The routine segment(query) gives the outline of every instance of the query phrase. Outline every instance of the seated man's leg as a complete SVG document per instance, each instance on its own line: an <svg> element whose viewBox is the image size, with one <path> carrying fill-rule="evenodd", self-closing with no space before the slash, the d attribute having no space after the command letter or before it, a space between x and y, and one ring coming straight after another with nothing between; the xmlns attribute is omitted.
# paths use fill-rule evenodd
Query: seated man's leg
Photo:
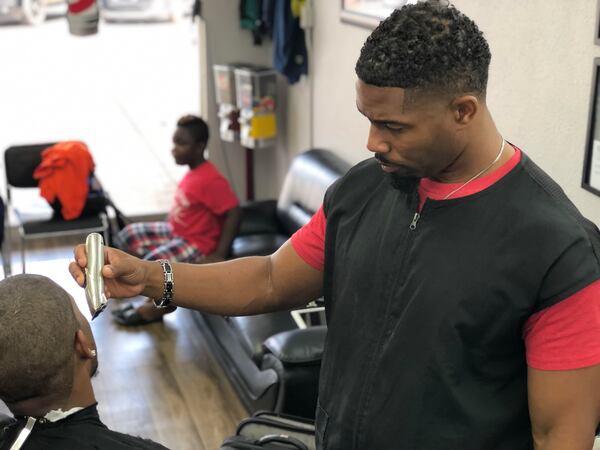
<svg viewBox="0 0 600 450"><path fill-rule="evenodd" d="M154 260L165 259L176 262L197 263L201 262L204 256L200 250L192 244L182 238L177 237L172 239L156 248L152 251L144 256L144 260ZM174 311L176 307L159 308L155 307L153 300L147 298L147 301L135 309L128 308L118 311L114 314L115 320L122 325L141 325L161 320L163 316Z"/></svg>
<svg viewBox="0 0 600 450"><path fill-rule="evenodd" d="M123 228L117 235L115 239L115 246L135 256L142 258L161 246L173 239L171 228L167 222L140 222L129 224Z"/></svg>
<svg viewBox="0 0 600 450"><path fill-rule="evenodd" d="M197 247L181 237L175 237L161 244L144 256L144 260L152 260L165 259L176 262L195 263L201 262L204 257L202 253Z"/></svg>

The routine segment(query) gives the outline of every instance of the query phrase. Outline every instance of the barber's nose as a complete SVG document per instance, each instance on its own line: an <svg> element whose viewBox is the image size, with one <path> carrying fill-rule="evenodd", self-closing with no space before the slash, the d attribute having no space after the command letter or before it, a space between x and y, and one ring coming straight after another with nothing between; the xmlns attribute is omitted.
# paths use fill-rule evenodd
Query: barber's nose
<svg viewBox="0 0 600 450"><path fill-rule="evenodd" d="M385 153L389 152L389 146L387 142L383 139L380 131L375 125L371 125L369 131L367 146L368 150L374 153Z"/></svg>

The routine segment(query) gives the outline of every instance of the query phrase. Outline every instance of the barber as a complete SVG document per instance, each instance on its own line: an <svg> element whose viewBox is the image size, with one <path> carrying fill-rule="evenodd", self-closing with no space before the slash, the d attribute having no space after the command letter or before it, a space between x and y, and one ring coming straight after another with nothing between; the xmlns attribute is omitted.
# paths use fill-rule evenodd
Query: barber
<svg viewBox="0 0 600 450"><path fill-rule="evenodd" d="M474 22L446 2L432 0L400 8L378 26L364 44L357 63L356 106L371 124L366 148L376 156L355 166L327 191L322 209L274 254L205 265L142 261L112 248L106 249L105 284L109 297L150 296L161 306L175 305L223 315L248 315L295 308L324 294L328 321L328 335L322 364L316 420L318 448L331 450L396 449L524 450L591 450L600 413L600 235L596 226L582 217L560 189L521 149L506 140L496 127L486 103L488 69L491 56L487 42ZM80 285L84 285L85 250L79 245L69 270Z"/></svg>

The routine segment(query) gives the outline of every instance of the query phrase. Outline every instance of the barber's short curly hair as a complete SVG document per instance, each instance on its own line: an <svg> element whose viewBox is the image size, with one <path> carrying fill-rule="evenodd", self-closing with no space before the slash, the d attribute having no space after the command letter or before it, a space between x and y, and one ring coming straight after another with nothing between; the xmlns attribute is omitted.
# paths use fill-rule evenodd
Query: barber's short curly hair
<svg viewBox="0 0 600 450"><path fill-rule="evenodd" d="M491 54L487 42L482 33L473 21L444 0L429 0L406 6L396 10L375 29L363 46L355 69L359 79L368 84L380 87L395 87L451 94L471 93L480 96L485 96Z"/></svg>

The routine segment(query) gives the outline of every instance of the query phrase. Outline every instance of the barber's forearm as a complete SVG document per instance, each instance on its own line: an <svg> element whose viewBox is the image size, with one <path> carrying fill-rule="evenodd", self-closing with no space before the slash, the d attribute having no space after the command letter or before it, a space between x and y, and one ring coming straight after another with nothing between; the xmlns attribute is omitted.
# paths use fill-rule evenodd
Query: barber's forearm
<svg viewBox="0 0 600 450"><path fill-rule="evenodd" d="M195 264L173 263L174 285L174 298L173 303L178 306L224 315L245 315L256 314L274 310L280 308L272 292L269 257L248 257L215 264ZM154 298L162 297L164 286L164 274L159 263L149 263L148 268L145 288L142 294Z"/></svg>

